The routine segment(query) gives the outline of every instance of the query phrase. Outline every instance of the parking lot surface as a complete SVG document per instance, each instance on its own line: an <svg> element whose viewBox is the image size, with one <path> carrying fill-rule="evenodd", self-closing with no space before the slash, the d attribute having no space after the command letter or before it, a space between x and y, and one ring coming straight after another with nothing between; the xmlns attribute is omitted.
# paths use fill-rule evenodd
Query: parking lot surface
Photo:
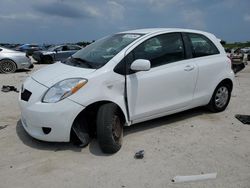
<svg viewBox="0 0 250 188"><path fill-rule="evenodd" d="M223 112L215 114L209 112L202 108L198 108L125 128L125 135L122 149L114 155L106 155L101 152L95 138L87 148L78 148L70 143L49 143L36 140L27 135L20 122L20 113L17 102L18 92L0 93L0 188L41 188L45 187L76 188L91 188L95 187L110 188L128 187L163 188L202 188L250 188L250 125L243 124L234 118L235 114L243 114L250 115L250 64L245 69L236 75L231 101L227 109ZM0 74L0 85L12 85L20 89L22 83L26 77L36 70L48 65L36 65L33 71L21 71L14 74ZM189 183L172 183L172 178L178 175L197 175L203 173L217 173L216 179ZM134 153L143 149L145 153L144 159L134 159Z"/></svg>

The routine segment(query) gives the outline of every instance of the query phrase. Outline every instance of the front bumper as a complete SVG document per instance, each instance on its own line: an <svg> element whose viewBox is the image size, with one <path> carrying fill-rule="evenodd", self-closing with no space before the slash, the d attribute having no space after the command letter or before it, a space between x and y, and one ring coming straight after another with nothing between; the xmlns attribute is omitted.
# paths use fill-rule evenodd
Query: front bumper
<svg viewBox="0 0 250 188"><path fill-rule="evenodd" d="M32 93L28 101L21 100L21 91L19 97L19 104L21 111L21 118L22 124L27 133L31 136L37 139L45 141L60 142L69 142L70 138L71 127L75 118L84 108L84 107L68 99L65 99L56 103L42 103L41 100L44 94L48 88L42 85L35 81L31 78L28 78L25 82L23 86L24 89L28 90ZM43 130L43 128L48 128L52 131L46 134Z"/></svg>

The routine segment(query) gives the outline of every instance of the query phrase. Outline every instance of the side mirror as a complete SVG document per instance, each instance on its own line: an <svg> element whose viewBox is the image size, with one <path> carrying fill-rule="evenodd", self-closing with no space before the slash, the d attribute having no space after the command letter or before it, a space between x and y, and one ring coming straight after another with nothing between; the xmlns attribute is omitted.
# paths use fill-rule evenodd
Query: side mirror
<svg viewBox="0 0 250 188"><path fill-rule="evenodd" d="M151 66L151 64L149 60L142 59L138 59L136 60L131 64L130 69L134 71L146 71L150 70Z"/></svg>

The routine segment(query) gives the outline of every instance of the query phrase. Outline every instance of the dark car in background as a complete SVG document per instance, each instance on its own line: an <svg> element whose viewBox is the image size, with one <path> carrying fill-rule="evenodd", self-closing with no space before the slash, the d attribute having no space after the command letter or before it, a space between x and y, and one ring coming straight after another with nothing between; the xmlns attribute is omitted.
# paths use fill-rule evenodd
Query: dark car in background
<svg viewBox="0 0 250 188"><path fill-rule="evenodd" d="M25 44L18 46L14 49L18 51L24 52L29 56L31 56L35 51L39 51L45 49L41 46L36 44Z"/></svg>
<svg viewBox="0 0 250 188"><path fill-rule="evenodd" d="M82 47L77 45L57 45L59 46L54 46L47 49L48 50L34 52L32 56L34 60L35 60L40 63L52 63L56 61L61 61L68 58L69 57L81 49L82 49Z"/></svg>

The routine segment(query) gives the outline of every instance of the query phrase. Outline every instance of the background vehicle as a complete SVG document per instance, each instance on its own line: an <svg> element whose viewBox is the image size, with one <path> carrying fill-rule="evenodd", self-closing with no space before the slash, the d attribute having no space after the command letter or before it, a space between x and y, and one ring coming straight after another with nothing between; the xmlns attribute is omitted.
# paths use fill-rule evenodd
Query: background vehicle
<svg viewBox="0 0 250 188"><path fill-rule="evenodd" d="M79 50L83 48L77 45L58 45L60 46L56 46L48 48L48 50L44 51L40 51L34 52L32 56L37 62L42 63L52 63L56 61L60 61L64 60L72 55Z"/></svg>
<svg viewBox="0 0 250 188"><path fill-rule="evenodd" d="M244 61L244 57L245 55L241 49L239 47L237 50L236 48L232 54L231 53L232 68L235 74L239 72L245 68L245 64L246 64Z"/></svg>
<svg viewBox="0 0 250 188"><path fill-rule="evenodd" d="M12 50L6 48L0 47L0 72L3 73L12 73L19 69L33 68L33 64L32 64L30 59L27 57L25 53Z"/></svg>
<svg viewBox="0 0 250 188"><path fill-rule="evenodd" d="M15 50L19 51L24 52L29 56L30 56L34 53L32 52L38 51L44 49L40 46L35 44L25 44L21 45L15 48Z"/></svg>
<svg viewBox="0 0 250 188"><path fill-rule="evenodd" d="M21 118L24 129L32 136L38 139L48 141L66 142L73 138L78 138L84 145L88 145L90 135L96 135L102 151L106 153L115 153L122 147L123 127L200 106L206 106L213 112L221 112L226 108L230 100L233 83L234 74L231 68L231 63L219 41L214 35L201 31L181 29L145 29L124 32L113 35L99 40L79 51L64 61L56 63L38 71L24 82L19 99L21 111Z"/></svg>

